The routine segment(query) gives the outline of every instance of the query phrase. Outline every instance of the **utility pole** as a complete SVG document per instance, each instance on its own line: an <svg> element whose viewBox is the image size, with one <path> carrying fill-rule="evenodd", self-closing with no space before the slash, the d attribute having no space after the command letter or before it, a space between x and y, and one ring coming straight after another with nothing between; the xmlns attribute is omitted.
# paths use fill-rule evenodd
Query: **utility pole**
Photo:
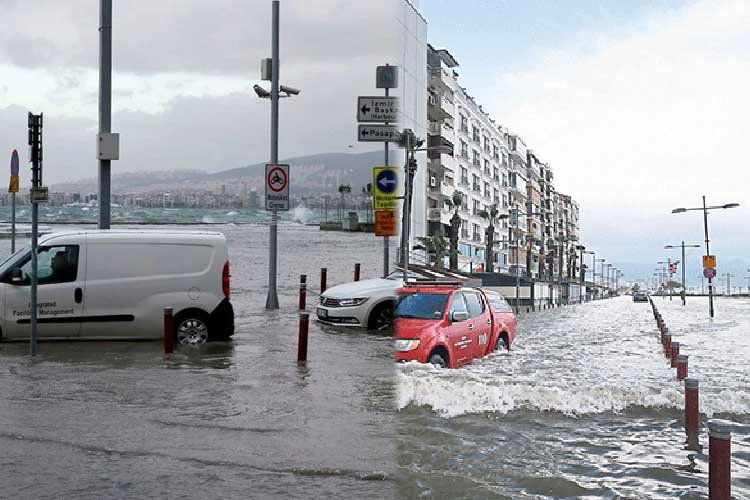
<svg viewBox="0 0 750 500"><path fill-rule="evenodd" d="M35 115L28 113L29 143L31 155L32 169L32 186L31 195L32 211L31 244L31 274L30 307L30 325L31 329L30 344L30 356L35 356L37 352L38 303L38 205L37 192L42 185L43 143L43 114Z"/></svg>
<svg viewBox="0 0 750 500"><path fill-rule="evenodd" d="M98 139L99 153L99 170L98 175L99 193L98 198L99 210L98 229L110 229L111 211L111 165L110 156L101 154L102 141L111 133L111 99L112 77L112 0L100 0L99 53L100 66L99 71L99 135Z"/></svg>

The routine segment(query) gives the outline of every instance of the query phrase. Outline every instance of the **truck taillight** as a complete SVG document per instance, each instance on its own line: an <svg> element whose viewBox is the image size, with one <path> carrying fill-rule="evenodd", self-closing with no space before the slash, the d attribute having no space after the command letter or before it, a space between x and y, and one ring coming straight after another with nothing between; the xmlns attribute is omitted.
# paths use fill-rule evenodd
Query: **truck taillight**
<svg viewBox="0 0 750 500"><path fill-rule="evenodd" d="M222 276L222 287L223 293L226 299L229 299L230 295L230 268L229 261L227 261L224 266Z"/></svg>

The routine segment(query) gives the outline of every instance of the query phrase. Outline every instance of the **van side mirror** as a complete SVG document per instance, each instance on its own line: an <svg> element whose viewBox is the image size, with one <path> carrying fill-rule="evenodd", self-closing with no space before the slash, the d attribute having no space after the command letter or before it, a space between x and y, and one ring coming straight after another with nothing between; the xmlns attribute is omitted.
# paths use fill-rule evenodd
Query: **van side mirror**
<svg viewBox="0 0 750 500"><path fill-rule="evenodd" d="M451 316L451 320L454 322L460 322L465 321L469 318L468 312L464 311L454 311Z"/></svg>
<svg viewBox="0 0 750 500"><path fill-rule="evenodd" d="M15 268L12 270L11 279L12 277L12 282L16 284L23 282L23 272L21 268Z"/></svg>

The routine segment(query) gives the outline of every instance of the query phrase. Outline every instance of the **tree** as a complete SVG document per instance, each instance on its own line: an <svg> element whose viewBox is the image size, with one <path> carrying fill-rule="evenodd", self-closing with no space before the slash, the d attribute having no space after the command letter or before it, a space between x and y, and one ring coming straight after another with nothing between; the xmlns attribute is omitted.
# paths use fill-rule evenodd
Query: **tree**
<svg viewBox="0 0 750 500"><path fill-rule="evenodd" d="M483 210L480 214L481 217L489 221L489 225L486 232L485 266L485 272L494 272L494 225L498 218L499 211L496 205L493 204L488 210Z"/></svg>
<svg viewBox="0 0 750 500"><path fill-rule="evenodd" d="M443 226L441 225L437 234L432 236L420 237L418 239L424 246L428 254L429 255L435 255L435 267L439 269L443 269L443 260L445 253L449 246L448 242L445 238Z"/></svg>
<svg viewBox="0 0 750 500"><path fill-rule="evenodd" d="M446 200L449 209L453 209L454 213L450 221L451 228L449 256L449 268L454 271L458 271L458 251L459 233L461 225L461 219L458 212L462 204L462 194L458 191L455 190L450 200Z"/></svg>

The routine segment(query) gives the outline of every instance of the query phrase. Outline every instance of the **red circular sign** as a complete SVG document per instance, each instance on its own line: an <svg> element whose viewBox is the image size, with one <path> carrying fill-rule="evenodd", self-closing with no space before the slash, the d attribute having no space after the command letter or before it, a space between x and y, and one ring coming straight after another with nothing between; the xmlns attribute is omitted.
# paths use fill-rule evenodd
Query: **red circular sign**
<svg viewBox="0 0 750 500"><path fill-rule="evenodd" d="M271 191L278 193L282 191L286 188L288 180L286 172L280 167L275 167L270 169L267 175L267 185Z"/></svg>

